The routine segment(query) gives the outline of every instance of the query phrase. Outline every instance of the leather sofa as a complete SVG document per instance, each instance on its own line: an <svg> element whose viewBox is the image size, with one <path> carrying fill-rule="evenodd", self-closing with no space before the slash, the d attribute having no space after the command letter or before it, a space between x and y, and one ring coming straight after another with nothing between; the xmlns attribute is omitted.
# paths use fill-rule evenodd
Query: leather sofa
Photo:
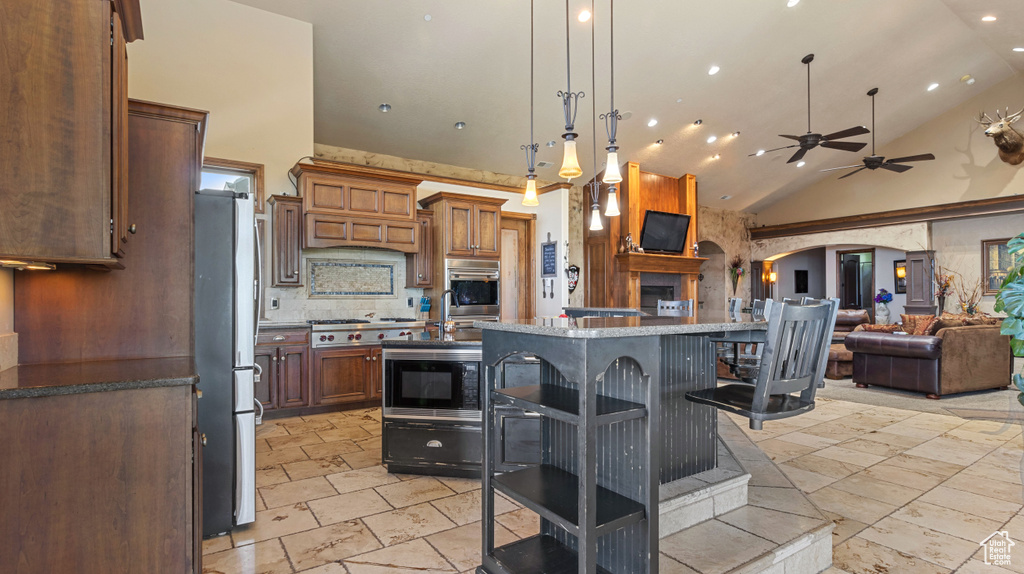
<svg viewBox="0 0 1024 574"><path fill-rule="evenodd" d="M841 379L851 376L853 371L852 362L852 353L844 346L843 342L848 335L855 330L857 326L870 323L870 317L868 311L863 309L840 309L837 314L836 322L833 333L825 375L828 379Z"/></svg>
<svg viewBox="0 0 1024 574"><path fill-rule="evenodd" d="M1013 366L1009 336L1001 335L999 325L949 326L938 330L934 336L918 335L903 335L861 331L850 333L845 340L845 347L853 353L853 383L862 388L874 385L925 393L928 398L937 399L945 395L973 391L1008 387Z"/></svg>
<svg viewBox="0 0 1024 574"><path fill-rule="evenodd" d="M832 343L842 343L849 334L854 331L857 326L862 324L866 324L870 322L870 316L868 310L864 309L840 309L837 314L836 322L833 333Z"/></svg>

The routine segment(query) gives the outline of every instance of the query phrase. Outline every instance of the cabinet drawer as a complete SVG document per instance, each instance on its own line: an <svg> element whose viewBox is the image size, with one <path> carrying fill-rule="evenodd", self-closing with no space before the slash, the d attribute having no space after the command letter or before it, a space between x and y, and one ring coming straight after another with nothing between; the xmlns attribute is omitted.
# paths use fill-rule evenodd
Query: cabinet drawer
<svg viewBox="0 0 1024 574"><path fill-rule="evenodd" d="M385 423L384 462L404 465L482 463L482 439L481 428L476 426L425 424L395 423Z"/></svg>
<svg viewBox="0 0 1024 574"><path fill-rule="evenodd" d="M271 329L260 329L257 341L257 345L278 345L301 344L308 343L309 337L309 331L304 329L283 330Z"/></svg>

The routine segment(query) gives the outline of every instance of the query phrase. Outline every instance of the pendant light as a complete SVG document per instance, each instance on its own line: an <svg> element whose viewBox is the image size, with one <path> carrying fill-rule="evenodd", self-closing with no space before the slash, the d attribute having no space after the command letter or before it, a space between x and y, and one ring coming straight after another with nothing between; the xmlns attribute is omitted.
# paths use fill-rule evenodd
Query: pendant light
<svg viewBox="0 0 1024 574"><path fill-rule="evenodd" d="M567 56L567 91L560 91L556 94L562 99L566 133L562 135L565 140L563 162L558 174L568 180L583 175L577 158L575 137L578 135L573 132L579 97L585 97L584 92L571 92L571 77L569 31L570 21L568 0L566 0L566 34Z"/></svg>
<svg viewBox="0 0 1024 574"><path fill-rule="evenodd" d="M589 182L590 192L592 203L592 210L591 221L589 229L593 231L603 230L600 212L599 200L600 186L596 172L597 161L596 156L596 123L597 119L596 108L596 99L592 98L592 117L593 163L595 171L593 179ZM592 0L591 18L592 36L592 93L596 93L596 67L595 44L595 31L594 0Z"/></svg>
<svg viewBox="0 0 1024 574"><path fill-rule="evenodd" d="M616 194L616 185L622 181L617 154L618 147L616 143L617 123L621 118L614 104L614 0L610 0L610 88L610 113L600 115L605 121L609 144L607 148L608 153L602 182L610 184L605 215L609 217L619 216L618 202Z"/></svg>
<svg viewBox="0 0 1024 574"><path fill-rule="evenodd" d="M530 62L530 74L531 78L530 87L530 143L520 147L526 152L528 169L527 182L524 197L522 201L522 205L527 206L539 206L539 201L537 195L535 170L536 154L539 148L538 144L534 142L534 0L531 0L531 39Z"/></svg>

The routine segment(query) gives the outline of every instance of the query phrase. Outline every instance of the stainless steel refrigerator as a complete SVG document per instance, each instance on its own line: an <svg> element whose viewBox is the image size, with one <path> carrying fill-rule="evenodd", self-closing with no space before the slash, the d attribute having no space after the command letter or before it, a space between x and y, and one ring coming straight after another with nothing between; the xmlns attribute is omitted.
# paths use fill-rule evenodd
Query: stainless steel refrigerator
<svg viewBox="0 0 1024 574"><path fill-rule="evenodd" d="M255 477L254 348L257 328L259 281L255 270L263 266L254 265L256 245L253 198L245 193L204 189L196 192L194 209L195 237L195 354L202 397L198 402L199 431L204 435L203 460L203 536L208 537L226 532L236 525L255 521Z"/></svg>

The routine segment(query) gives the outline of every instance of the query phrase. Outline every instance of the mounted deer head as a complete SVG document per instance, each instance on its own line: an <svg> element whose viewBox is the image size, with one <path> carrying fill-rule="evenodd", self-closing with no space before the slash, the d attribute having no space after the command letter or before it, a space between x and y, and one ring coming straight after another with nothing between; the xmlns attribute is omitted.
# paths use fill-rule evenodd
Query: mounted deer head
<svg viewBox="0 0 1024 574"><path fill-rule="evenodd" d="M981 113L977 121L986 128L985 133L988 137L993 138L999 150L999 156L1002 161L1011 165L1018 165L1024 162L1024 137L1010 125L1021 119L1024 109L1014 114L1008 114L1008 108L1004 111L1007 112L1005 116L996 111L998 121L991 119L985 112Z"/></svg>

